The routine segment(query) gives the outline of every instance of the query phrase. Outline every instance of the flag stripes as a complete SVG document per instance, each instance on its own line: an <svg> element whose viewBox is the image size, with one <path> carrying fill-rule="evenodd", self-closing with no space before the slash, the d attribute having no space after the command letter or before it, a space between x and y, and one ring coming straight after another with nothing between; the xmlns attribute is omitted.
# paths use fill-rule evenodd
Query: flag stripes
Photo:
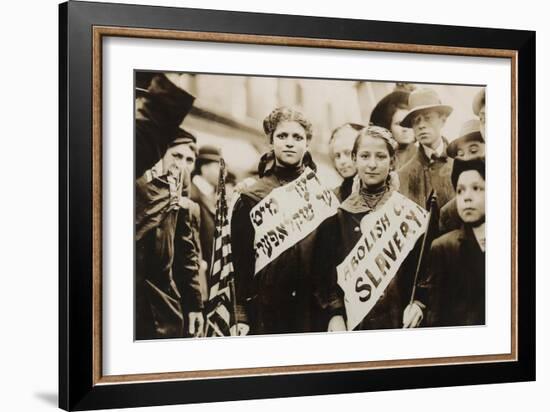
<svg viewBox="0 0 550 412"><path fill-rule="evenodd" d="M234 279L234 275L231 252L231 243L228 210L225 187L225 164L223 158L220 161L220 174L217 193L215 221L215 227L213 253L209 277L209 299L206 305L206 336L227 336L231 335L231 329L235 322L235 314L233 298Z"/></svg>

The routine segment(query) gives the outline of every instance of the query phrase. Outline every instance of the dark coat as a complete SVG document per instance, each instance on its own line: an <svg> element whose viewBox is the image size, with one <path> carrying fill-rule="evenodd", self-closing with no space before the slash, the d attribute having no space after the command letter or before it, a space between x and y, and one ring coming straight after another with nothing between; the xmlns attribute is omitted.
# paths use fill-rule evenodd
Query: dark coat
<svg viewBox="0 0 550 412"><path fill-rule="evenodd" d="M426 202L431 190L434 189L437 196L437 203L440 208L447 203L455 194L450 177L452 169L453 162L451 158L444 156L434 160L427 158L422 144L418 149L416 155L400 169L398 171L400 188L398 189L401 193L421 206L427 208Z"/></svg>
<svg viewBox="0 0 550 412"><path fill-rule="evenodd" d="M427 280L423 286L427 291L428 298L427 319L427 326L450 326L481 325L485 324L485 254L480 248L471 228L461 228L441 236L432 243L430 254Z"/></svg>
<svg viewBox="0 0 550 412"><path fill-rule="evenodd" d="M395 169L398 170L413 158L417 153L418 149L417 145L413 144L409 144L403 147L398 147L395 154Z"/></svg>
<svg viewBox="0 0 550 412"><path fill-rule="evenodd" d="M334 189L333 190L334 193L340 202L344 200L351 194L353 186L353 181L355 176L354 176L343 179L340 185Z"/></svg>
<svg viewBox="0 0 550 412"><path fill-rule="evenodd" d="M315 275L311 269L313 248L316 235L315 231L284 252L255 275L254 229L250 217L251 209L275 188L282 185L278 170L273 170L258 180L253 186L242 193L234 206L231 222L232 255L236 282L237 316L238 322L247 323L250 327L250 334L269 334L326 331L327 322L323 317L317 294L317 286ZM297 171L293 179L300 175Z"/></svg>
<svg viewBox="0 0 550 412"><path fill-rule="evenodd" d="M213 240L215 228L215 195L211 198L204 195L193 182L191 185L190 198L199 205L200 211L200 229L201 249L204 261L205 260L210 266L212 255Z"/></svg>
<svg viewBox="0 0 550 412"><path fill-rule="evenodd" d="M319 227L314 261L316 271L320 272L321 291L320 295L328 312L328 318L340 314L345 315L345 309L343 291L337 283L337 267L353 249L361 237L360 221L367 214L384 207L383 199L375 209L360 213L352 213L339 207L337 214L329 218ZM413 286L416 264L419 254L422 236L417 242L378 301L375 305L355 330L366 330L398 328L403 327L403 312L409 302ZM391 195L390 191L383 197L387 200Z"/></svg>
<svg viewBox="0 0 550 412"><path fill-rule="evenodd" d="M207 273L209 273L212 262L213 245L215 229L215 196L209 198L200 191L195 184L191 184L190 198L199 206L200 212L200 224L199 228L200 248L202 258L206 263L208 265L205 273L201 274L200 281L203 289L207 288Z"/></svg>
<svg viewBox="0 0 550 412"><path fill-rule="evenodd" d="M136 181L136 246L136 289L136 339L146 339L180 337L184 336L184 313L202 310L202 303L198 279L198 248L192 222L198 218L198 208L176 209L168 207L169 190L168 185L159 179L148 181L144 176ZM144 215L147 219L139 219Z"/></svg>
<svg viewBox="0 0 550 412"><path fill-rule="evenodd" d="M462 221L459 216L457 208L456 197L453 197L449 202L442 207L440 211L439 226L439 230L440 234L444 234L460 228L462 225Z"/></svg>

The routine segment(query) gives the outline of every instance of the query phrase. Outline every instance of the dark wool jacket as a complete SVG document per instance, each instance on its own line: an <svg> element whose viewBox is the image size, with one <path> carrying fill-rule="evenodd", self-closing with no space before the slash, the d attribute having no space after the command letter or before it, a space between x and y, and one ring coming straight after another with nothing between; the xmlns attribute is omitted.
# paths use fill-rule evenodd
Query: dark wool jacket
<svg viewBox="0 0 550 412"><path fill-rule="evenodd" d="M361 237L360 223L362 218L369 213L384 207L384 204L391 195L391 189L384 196L380 202L375 208L365 212L353 213L340 207L337 214L324 221L319 228L315 251L315 270L320 273L320 279L321 285L319 294L328 312L327 318L340 314L345 316L344 294L337 282L337 267L350 253ZM399 328L403 327L403 312L409 302L413 286L416 264L419 254L422 237L420 237L379 300L355 330L365 330Z"/></svg>
<svg viewBox="0 0 550 412"><path fill-rule="evenodd" d="M190 198L200 206L200 239L202 259L205 260L209 268L211 264L213 244L215 228L215 195L210 198L201 192L194 183L191 183Z"/></svg>
<svg viewBox="0 0 550 412"><path fill-rule="evenodd" d="M157 179L148 182L142 177L136 181L136 242L135 246L136 256L136 286L135 290L136 300L136 339L147 339L177 337L183 337L183 321L185 313L202 310L202 302L198 279L199 257L198 235L197 237L199 208L194 204L188 209L175 210L168 208L169 190L167 184ZM148 218L139 219L140 215Z"/></svg>
<svg viewBox="0 0 550 412"><path fill-rule="evenodd" d="M301 174L300 170L290 173L284 169L276 168L268 172L250 188L241 194L234 207L231 222L232 255L235 274L237 309L237 318L239 322L246 323L250 326L250 334L269 334L326 331L328 321L324 318L322 309L317 292L318 286L315 274L311 269L313 249L316 232L311 233L299 242L284 252L255 275L254 229L250 217L250 210L275 188L295 179Z"/></svg>
<svg viewBox="0 0 550 412"><path fill-rule="evenodd" d="M351 194L353 186L353 182L355 175L354 176L343 179L342 183L337 187L332 190L340 202L344 200Z"/></svg>
<svg viewBox="0 0 550 412"><path fill-rule="evenodd" d="M485 324L485 254L481 249L470 227L462 227L438 238L432 244L429 259L429 266L427 279L422 287L425 288L429 297L427 311L427 326L450 326L481 325Z"/></svg>
<svg viewBox="0 0 550 412"><path fill-rule="evenodd" d="M462 227L462 221L459 216L457 208L456 197L454 197L442 207L440 211L439 226L439 230L440 234L444 234L460 228Z"/></svg>
<svg viewBox="0 0 550 412"><path fill-rule="evenodd" d="M413 143L414 144L409 144L405 146L399 146L395 154L395 169L398 170L413 158L417 153L418 149L417 145Z"/></svg>
<svg viewBox="0 0 550 412"><path fill-rule="evenodd" d="M399 190L402 194L414 201L422 207L427 208L426 201L432 189L434 189L437 196L437 203L440 208L456 195L450 179L453 161L448 156L443 156L435 160L428 159L421 144L415 156L402 167L398 171L400 185Z"/></svg>

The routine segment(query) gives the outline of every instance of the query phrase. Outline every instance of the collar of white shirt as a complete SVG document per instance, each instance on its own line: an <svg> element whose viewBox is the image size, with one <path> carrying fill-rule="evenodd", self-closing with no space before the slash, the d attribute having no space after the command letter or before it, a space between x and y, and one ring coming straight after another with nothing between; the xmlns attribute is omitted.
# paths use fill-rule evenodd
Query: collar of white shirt
<svg viewBox="0 0 550 412"><path fill-rule="evenodd" d="M430 160L434 153L437 157L441 157L442 156L445 149L445 145L442 138L441 137L439 145L434 149L431 148L427 146L423 145L424 151L426 155Z"/></svg>

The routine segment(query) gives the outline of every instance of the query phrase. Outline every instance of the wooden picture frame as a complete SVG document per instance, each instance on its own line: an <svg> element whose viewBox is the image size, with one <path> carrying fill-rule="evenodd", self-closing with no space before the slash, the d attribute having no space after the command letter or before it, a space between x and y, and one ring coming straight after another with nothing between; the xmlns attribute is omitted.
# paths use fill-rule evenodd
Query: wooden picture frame
<svg viewBox="0 0 550 412"><path fill-rule="evenodd" d="M174 8L78 2L60 4L59 13L60 154L59 343L59 407L68 410L80 410L326 394L535 380L535 79L535 32L524 31L371 21ZM511 353L503 354L424 359L396 360L158 373L134 375L102 375L102 183L107 177L102 172L102 39L109 37L120 37L284 46L397 52L442 55L487 57L509 59L512 67L511 128L512 133L511 180L512 184L511 301Z"/></svg>

